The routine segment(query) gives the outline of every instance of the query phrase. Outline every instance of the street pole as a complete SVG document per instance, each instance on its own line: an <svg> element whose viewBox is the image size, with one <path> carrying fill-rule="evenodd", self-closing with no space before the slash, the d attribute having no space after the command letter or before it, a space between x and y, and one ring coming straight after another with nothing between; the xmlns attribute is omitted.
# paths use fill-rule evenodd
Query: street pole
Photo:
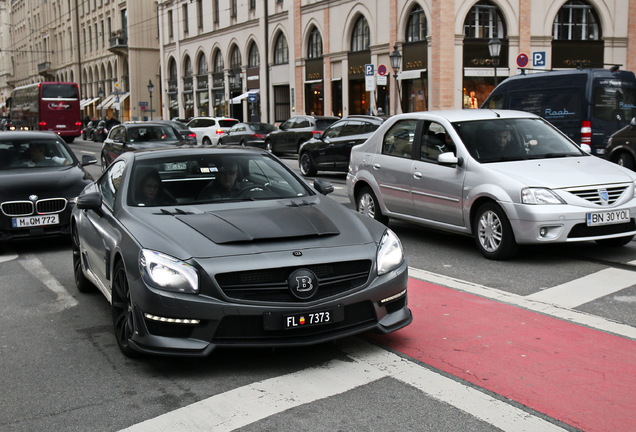
<svg viewBox="0 0 636 432"><path fill-rule="evenodd" d="M149 94L150 117L150 121L154 120L153 119L152 97L153 89L154 91L154 86L151 80L149 80L147 87Z"/></svg>
<svg viewBox="0 0 636 432"><path fill-rule="evenodd" d="M397 79L399 70L400 70L402 57L401 53L397 50L397 44L398 43L394 44L394 49L389 56L391 63L392 68L394 72L394 82L395 86L394 93L394 104L393 113L398 115L398 83Z"/></svg>

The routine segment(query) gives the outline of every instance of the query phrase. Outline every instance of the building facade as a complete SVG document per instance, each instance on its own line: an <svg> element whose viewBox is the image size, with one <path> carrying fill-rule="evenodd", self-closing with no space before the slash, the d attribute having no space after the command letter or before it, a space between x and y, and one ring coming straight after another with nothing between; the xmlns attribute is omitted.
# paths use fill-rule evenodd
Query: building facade
<svg viewBox="0 0 636 432"><path fill-rule="evenodd" d="M9 36L0 40L2 51L0 83L0 92L5 102L11 89L19 86L45 81L67 81L76 82L80 85L84 115L94 118L116 118L120 120L136 120L148 117L147 109L150 96L146 87L149 81L159 82L160 67L156 1L151 0L10 0L0 3L0 10L10 29ZM0 21L0 33L5 28Z"/></svg>
<svg viewBox="0 0 636 432"><path fill-rule="evenodd" d="M164 0L158 4L161 59L161 110L164 117L190 117L200 115L228 115L242 120L255 119L275 123L297 114L351 115L355 114L407 112L420 110L477 107L499 81L524 69L529 73L539 70L620 65L624 69L635 70L636 38L636 0L491 0L469 1L401 0ZM395 51L400 55L399 69L393 69L390 54ZM497 56L489 48L492 44L501 46Z"/></svg>

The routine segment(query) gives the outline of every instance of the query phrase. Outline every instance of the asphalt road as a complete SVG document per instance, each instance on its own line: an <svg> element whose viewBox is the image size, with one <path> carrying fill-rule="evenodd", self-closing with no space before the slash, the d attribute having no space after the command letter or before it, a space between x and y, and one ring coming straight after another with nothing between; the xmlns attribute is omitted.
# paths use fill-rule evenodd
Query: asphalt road
<svg viewBox="0 0 636 432"><path fill-rule="evenodd" d="M636 430L636 420L632 413L636 388L636 241L620 249L602 248L593 243L545 248L524 248L515 260L500 263L483 259L470 239L392 221L390 225L402 239L411 267L410 302L415 318L413 326L388 336L368 335L314 347L278 350L218 350L205 359L145 358L133 361L120 355L112 334L109 304L100 294L81 295L74 288L69 240L55 239L14 243L0 253L0 407L0 430L7 431L164 431L419 430L443 431ZM333 198L348 206L343 174L319 175L335 183ZM72 146L76 153L98 153L99 145L78 140ZM102 168L93 165L90 169L97 176ZM284 161L297 168L291 156Z"/></svg>

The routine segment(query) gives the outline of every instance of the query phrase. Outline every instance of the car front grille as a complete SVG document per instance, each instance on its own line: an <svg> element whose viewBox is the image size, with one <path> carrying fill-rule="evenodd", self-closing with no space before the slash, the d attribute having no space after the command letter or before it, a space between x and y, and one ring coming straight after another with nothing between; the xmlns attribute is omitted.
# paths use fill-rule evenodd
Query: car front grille
<svg viewBox="0 0 636 432"><path fill-rule="evenodd" d="M319 337L324 334L333 333L339 330L343 331L357 327L369 326L378 322L372 302L367 301L344 307L344 321L312 327L297 328L292 330L265 330L263 316L246 316L232 315L224 317L215 331L214 341L218 342L235 340L245 342L249 340L263 342L269 339L277 340L286 339Z"/></svg>
<svg viewBox="0 0 636 432"><path fill-rule="evenodd" d="M241 272L224 273L216 275L216 280L225 295L236 300L242 300L272 302L297 302L302 301L293 296L289 290L288 279L292 272L300 268L308 269L315 273L318 278L318 291L309 301L319 300L347 292L363 285L367 282L372 263L369 259L354 261L340 262L312 265L300 267L299 266Z"/></svg>
<svg viewBox="0 0 636 432"><path fill-rule="evenodd" d="M10 217L27 216L34 214L50 214L63 212L67 205L67 200L64 198L52 198L39 200L34 202L30 201L17 201L3 202L0 206L3 214Z"/></svg>
<svg viewBox="0 0 636 432"><path fill-rule="evenodd" d="M591 203L604 206L613 204L621 197L624 192L628 189L629 185L624 184L615 186L607 187L600 186L591 188L570 188L565 190ZM601 193L603 191L607 191L608 197L607 202L602 198Z"/></svg>

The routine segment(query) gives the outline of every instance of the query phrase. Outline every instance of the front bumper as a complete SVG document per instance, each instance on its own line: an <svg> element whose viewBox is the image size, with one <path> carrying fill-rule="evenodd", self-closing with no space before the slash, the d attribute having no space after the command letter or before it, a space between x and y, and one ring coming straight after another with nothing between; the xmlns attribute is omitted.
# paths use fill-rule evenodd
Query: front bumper
<svg viewBox="0 0 636 432"><path fill-rule="evenodd" d="M400 267L382 276L371 274L370 279L364 286L341 295L332 296L316 302L300 303L268 304L229 302L202 295L187 295L164 292L147 287L142 279L130 281L133 297L135 326L137 330L130 342L135 349L145 353L184 356L208 356L216 347L274 347L311 345L326 342L372 330L382 333L389 333L408 325L413 319L407 304L407 292L408 273L406 261ZM284 329L283 318L292 315L312 312L333 311L340 309L343 314L342 320L328 324ZM197 324L183 324L158 321L157 317L199 320ZM154 319L149 319L147 314L152 315Z"/></svg>
<svg viewBox="0 0 636 432"><path fill-rule="evenodd" d="M500 202L508 216L518 244L537 244L575 242L598 240L636 235L636 201L632 200L623 205L614 207L603 207L593 208L570 205L528 205ZM616 210L629 210L631 218L629 222L618 224L612 224L597 226L586 226L587 214L591 212L613 211Z"/></svg>

